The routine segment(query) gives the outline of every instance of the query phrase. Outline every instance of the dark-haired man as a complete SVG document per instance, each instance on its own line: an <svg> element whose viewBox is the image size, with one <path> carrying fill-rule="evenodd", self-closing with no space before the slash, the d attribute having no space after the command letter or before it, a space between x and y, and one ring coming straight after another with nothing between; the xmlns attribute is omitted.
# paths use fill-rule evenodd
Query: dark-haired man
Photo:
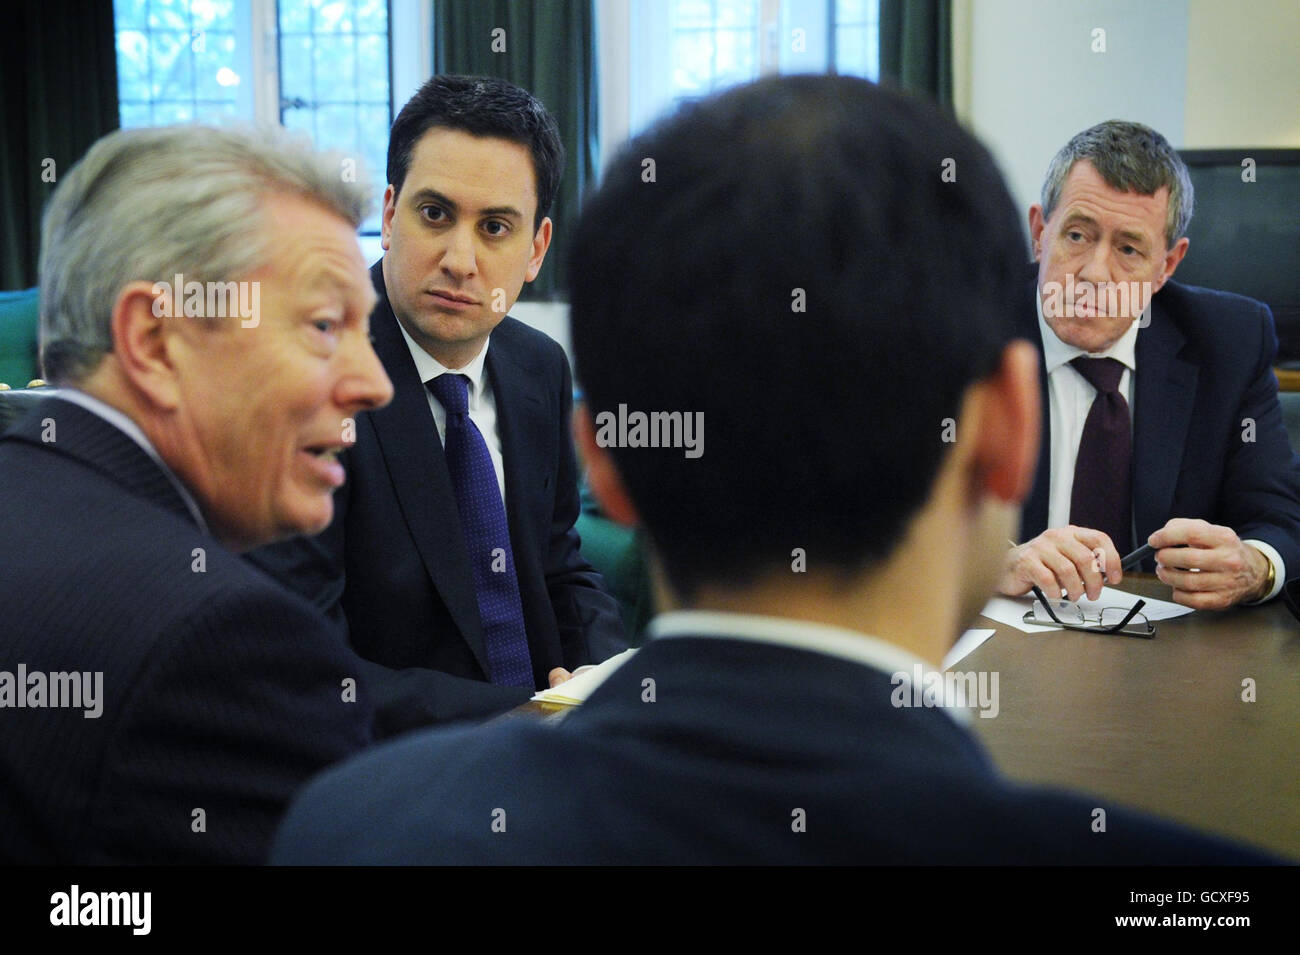
<svg viewBox="0 0 1300 955"><path fill-rule="evenodd" d="M1009 552L1000 590L1009 595L1025 594L1035 585L1054 595L1097 598L1104 583L1121 581L1120 556L1145 543L1157 549L1145 565L1174 588L1173 600L1200 610L1271 599L1300 565L1300 467L1284 426L1272 368L1278 345L1269 307L1241 296L1181 285L1171 278L1189 248L1186 232L1193 210L1192 185L1184 163L1163 136L1142 124L1109 120L1076 134L1055 156L1044 182L1042 200L1028 212L1036 265L1020 296L1020 334L1042 344L1044 362L1040 369L1048 421L1035 486L1025 506L1019 546ZM1102 550L1105 573L1094 557Z"/></svg>
<svg viewBox="0 0 1300 955"><path fill-rule="evenodd" d="M703 101L656 128L616 158L578 224L571 291L575 353L590 412L701 414L709 435L703 451L596 439L592 421L579 418L592 486L612 516L642 519L655 548L661 608L646 646L555 727L514 720L477 730L419 733L379 748L310 784L285 820L273 858L284 863L1004 863L1249 861L1251 854L1091 799L1015 786L1000 778L954 709L905 705L987 598L1036 464L1040 414L1034 346L1016 337L1006 303L1018 287L1023 249L1011 201L988 154L952 121L922 104L849 77L774 77ZM645 156L657 161L656 183L640 178ZM945 158L962 170L955 183L941 177ZM1106 807L1106 832L1093 831L1097 807Z"/></svg>
<svg viewBox="0 0 1300 955"><path fill-rule="evenodd" d="M337 496L334 522L320 538L283 544L254 554L253 560L316 603L347 629L352 646L374 665L368 675L383 735L441 720L487 715L511 708L585 664L598 662L626 647L617 604L579 551L577 474L570 432L571 379L565 354L555 341L507 316L523 285L538 276L550 242L553 221L547 216L562 174L563 149L555 122L539 101L520 87L492 78L441 76L430 79L402 109L391 130L382 226L383 259L371 269L379 300L371 320L373 343L395 387L394 402L380 414L357 417L357 443L343 459L349 479Z"/></svg>

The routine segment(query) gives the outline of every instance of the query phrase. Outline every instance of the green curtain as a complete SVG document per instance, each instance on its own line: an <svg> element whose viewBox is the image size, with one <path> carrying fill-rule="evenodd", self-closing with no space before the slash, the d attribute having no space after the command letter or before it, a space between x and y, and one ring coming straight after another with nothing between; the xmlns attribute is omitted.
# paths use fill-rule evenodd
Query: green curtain
<svg viewBox="0 0 1300 955"><path fill-rule="evenodd" d="M553 241L538 280L524 287L521 300L563 300L566 287L564 276L570 233L575 223L582 194L596 174L598 163L597 97L595 71L594 16L591 0L434 0L434 73L484 75L506 79L534 93L555 117L566 151L566 168L550 215L554 223ZM504 29L505 52L493 52L493 30Z"/></svg>
<svg viewBox="0 0 1300 955"><path fill-rule="evenodd" d="M951 42L952 0L880 0L879 16L880 62L881 82L927 94L951 111L953 106L952 46Z"/></svg>
<svg viewBox="0 0 1300 955"><path fill-rule="evenodd" d="M36 285L38 274L40 219L44 204L58 180L96 140L119 125L113 4L102 0L43 0L33 4L11 4L7 10L8 22L0 39L0 129L4 130L0 154L0 288L15 289Z"/></svg>

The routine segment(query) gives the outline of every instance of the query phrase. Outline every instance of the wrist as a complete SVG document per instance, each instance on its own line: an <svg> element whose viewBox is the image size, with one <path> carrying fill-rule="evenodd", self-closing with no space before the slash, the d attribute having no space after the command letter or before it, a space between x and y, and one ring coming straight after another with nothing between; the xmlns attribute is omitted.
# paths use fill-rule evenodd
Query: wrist
<svg viewBox="0 0 1300 955"><path fill-rule="evenodd" d="M1249 602L1260 602L1264 600L1271 594L1276 582L1276 571L1272 560L1262 552L1250 545L1245 545L1252 551L1264 562L1266 568L1262 571L1263 579L1262 584L1252 596Z"/></svg>

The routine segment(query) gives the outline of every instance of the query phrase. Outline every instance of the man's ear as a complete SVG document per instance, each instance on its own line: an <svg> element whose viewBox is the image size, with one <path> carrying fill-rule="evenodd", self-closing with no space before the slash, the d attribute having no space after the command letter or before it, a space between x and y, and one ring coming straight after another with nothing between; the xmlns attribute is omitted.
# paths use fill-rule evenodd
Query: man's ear
<svg viewBox="0 0 1300 955"><path fill-rule="evenodd" d="M1028 212L1029 232L1033 248L1035 261L1041 261L1041 244L1045 223L1041 204L1032 204Z"/></svg>
<svg viewBox="0 0 1300 955"><path fill-rule="evenodd" d="M392 221L395 213L397 193L393 185L389 184L385 190L383 198L383 207L381 219L381 247L388 252L391 243Z"/></svg>
<svg viewBox="0 0 1300 955"><path fill-rule="evenodd" d="M982 490L1008 504L1018 505L1028 496L1032 488L1039 455L1042 410L1039 383L1039 356L1037 348L1027 340L1014 340L1004 348L997 370L981 383L984 393L979 419L976 452L976 470L982 477Z"/></svg>
<svg viewBox="0 0 1300 955"><path fill-rule="evenodd" d="M1177 267L1185 256L1190 244L1189 239L1184 236L1177 241L1173 247L1166 253L1162 267L1162 272L1153 290L1158 292L1172 276Z"/></svg>
<svg viewBox="0 0 1300 955"><path fill-rule="evenodd" d="M532 254L529 260L525 281L532 282L539 273L551 241L553 228L552 221L549 217L545 217L540 224L534 235L532 247Z"/></svg>
<svg viewBox="0 0 1300 955"><path fill-rule="evenodd" d="M172 357L169 352L170 336L167 324L182 306L165 283L134 281L122 287L114 302L111 324L114 356L124 378L150 401L159 408L172 409L179 403L179 391Z"/></svg>
<svg viewBox="0 0 1300 955"><path fill-rule="evenodd" d="M574 410L573 426L581 457L586 467L588 485L600 505L605 516L622 525L631 527L640 524L640 517L609 451L597 443L594 425L585 405Z"/></svg>

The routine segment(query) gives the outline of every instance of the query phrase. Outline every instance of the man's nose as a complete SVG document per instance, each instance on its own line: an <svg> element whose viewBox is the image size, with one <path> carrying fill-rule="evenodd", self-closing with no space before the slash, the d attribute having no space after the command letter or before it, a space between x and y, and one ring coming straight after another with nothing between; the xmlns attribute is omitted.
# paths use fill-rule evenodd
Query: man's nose
<svg viewBox="0 0 1300 955"><path fill-rule="evenodd" d="M1095 283L1100 285L1107 283L1111 280L1110 267L1110 257L1111 251L1107 243L1097 242L1081 265L1076 277L1079 281Z"/></svg>
<svg viewBox="0 0 1300 955"><path fill-rule="evenodd" d="M440 263L443 270L458 278L466 278L474 275L476 268L476 254L474 236L471 229L466 226L454 228L448 236L447 243Z"/></svg>
<svg viewBox="0 0 1300 955"><path fill-rule="evenodd" d="M336 400L340 406L350 411L373 410L387 405L393 397L393 386L367 335L359 331L348 344L342 373L336 388Z"/></svg>

